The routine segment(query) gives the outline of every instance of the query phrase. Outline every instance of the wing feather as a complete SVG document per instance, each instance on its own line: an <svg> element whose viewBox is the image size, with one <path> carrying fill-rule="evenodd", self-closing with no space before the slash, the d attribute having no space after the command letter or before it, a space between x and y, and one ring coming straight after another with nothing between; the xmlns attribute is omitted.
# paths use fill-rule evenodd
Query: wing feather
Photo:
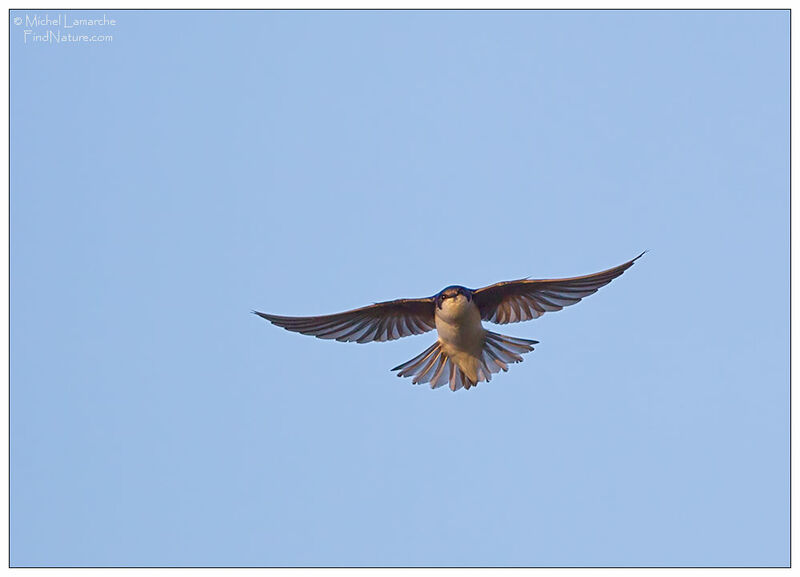
<svg viewBox="0 0 800 577"><path fill-rule="evenodd" d="M435 329L434 312L434 298L421 299L402 299L384 302L336 314L319 316L299 317L280 316L254 311L255 314L284 329L324 339L333 339L344 342L354 342L363 343L373 341L388 341L411 335L424 333Z"/></svg>
<svg viewBox="0 0 800 577"><path fill-rule="evenodd" d="M538 318L546 312L560 310L564 307L578 302L583 298L595 292L625 272L644 252L635 258L619 266L593 274L573 278L532 280L527 279L501 282L476 290L473 296L475 302L479 308L483 320L500 324L505 324Z"/></svg>

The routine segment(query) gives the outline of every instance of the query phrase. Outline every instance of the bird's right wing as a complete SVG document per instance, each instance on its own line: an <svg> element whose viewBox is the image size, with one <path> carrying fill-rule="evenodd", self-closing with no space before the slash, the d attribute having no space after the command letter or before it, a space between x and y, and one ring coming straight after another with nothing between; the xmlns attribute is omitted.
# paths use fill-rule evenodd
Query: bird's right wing
<svg viewBox="0 0 800 577"><path fill-rule="evenodd" d="M428 332L435 328L434 311L435 305L433 297L420 299L402 299L378 303L357 309L332 315L301 317L279 316L253 311L257 315L284 329L324 339L334 339L338 341L363 343L375 341L388 341L407 336Z"/></svg>

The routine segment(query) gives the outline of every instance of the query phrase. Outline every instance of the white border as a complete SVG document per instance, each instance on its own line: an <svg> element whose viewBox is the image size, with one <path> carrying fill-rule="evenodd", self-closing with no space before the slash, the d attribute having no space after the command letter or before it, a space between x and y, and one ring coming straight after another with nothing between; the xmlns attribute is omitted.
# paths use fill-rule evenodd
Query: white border
<svg viewBox="0 0 800 577"><path fill-rule="evenodd" d="M223 5L185 0L173 0L165 4L150 1L136 4L117 0L68 2L57 0L35 2L22 0L6 6L6 25L3 29L2 48L3 76L2 102L4 112L0 117L6 136L2 141L2 179L8 184L8 81L9 9L29 10L40 9L57 10L82 9L117 10L125 8L224 9L433 9L712 9L792 9L796 3L791 1L763 5L751 2L708 0L703 2L677 1L664 2L619 0L612 3L596 1L568 2L512 0L501 0L495 3L464 0L438 0L434 1L408 0L321 0L294 2L289 0L239 1ZM183 574L200 572L204 575L226 575L233 571L246 571L260 574L301 576L320 575L412 575L431 574L448 577L465 574L491 574L499 569L199 569L192 568L164 569L8 569L0 566L3 572L34 577L58 572L65 575L132 575L160 573ZM763 569L674 569L666 568L638 569L557 569L500 569L505 573L569 577L579 574L630 575L657 575L663 577L698 572L751 572ZM8 557L8 421L0 430L0 441L5 453L0 481L4 497L0 501L0 512L6 521L0 524L0 539L7 561ZM9 271L8 250L8 188L0 206L0 219L4 229L0 237L0 268L4 275L0 285L0 297L8 304ZM0 332L0 359L8 388L8 331ZM800 252L800 235L792 234L792 287L797 288L797 256ZM792 73L798 60L793 32L792 37ZM7 304L2 309L0 320L8 328L9 312ZM797 223L800 200L792 203L792 221ZM1 411L8 416L8 395L3 393ZM792 359L799 344L792 329ZM792 309L792 326L797 328L797 306ZM796 437L796 425L792 433L792 447L799 447ZM796 497L792 505L792 520L797 518ZM792 405L794 411L799 394L794 394ZM794 167L797 151L793 150L791 161ZM794 531L792 537L792 552L796 539ZM787 570L771 569L782 572Z"/></svg>

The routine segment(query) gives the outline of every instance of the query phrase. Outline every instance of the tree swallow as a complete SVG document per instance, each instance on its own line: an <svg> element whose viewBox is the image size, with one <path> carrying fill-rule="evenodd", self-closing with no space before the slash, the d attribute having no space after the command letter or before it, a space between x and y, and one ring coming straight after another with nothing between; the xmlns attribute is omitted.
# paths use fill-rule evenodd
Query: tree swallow
<svg viewBox="0 0 800 577"><path fill-rule="evenodd" d="M438 341L414 358L392 369L401 377L413 377L412 384L429 383L433 389L448 383L451 390L468 389L483 381L489 382L493 373L508 370L508 364L522 362L522 354L532 351L537 341L503 335L483 329L482 321L504 324L535 319L547 312L560 310L595 292L629 269L642 254L624 264L595 274L564 279L520 280L501 282L475 290L459 286L449 286L432 297L387 301L341 313L323 316L295 317L279 316L253 311L257 315L284 329L324 339L359 343L388 341L437 329Z"/></svg>

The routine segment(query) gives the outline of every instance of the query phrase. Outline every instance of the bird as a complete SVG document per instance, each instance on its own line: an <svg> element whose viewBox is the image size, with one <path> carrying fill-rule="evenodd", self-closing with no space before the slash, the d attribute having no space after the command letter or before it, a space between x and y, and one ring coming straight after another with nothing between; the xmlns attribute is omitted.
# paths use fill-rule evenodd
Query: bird
<svg viewBox="0 0 800 577"><path fill-rule="evenodd" d="M457 285L448 286L431 297L400 299L382 302L336 314L298 317L273 315L257 311L253 313L277 326L287 330L324 339L361 343L390 341L435 330L439 333L436 342L418 355L392 369L400 377L411 377L413 384L429 383L434 389L447 384L452 391L474 388L480 382L490 382L492 374L508 370L508 365L524 361L521 355L532 351L539 341L499 334L483 328L483 321L501 325L530 320L579 302L624 273L646 252L620 265L594 274L560 279L523 279L499 282L476 290Z"/></svg>

